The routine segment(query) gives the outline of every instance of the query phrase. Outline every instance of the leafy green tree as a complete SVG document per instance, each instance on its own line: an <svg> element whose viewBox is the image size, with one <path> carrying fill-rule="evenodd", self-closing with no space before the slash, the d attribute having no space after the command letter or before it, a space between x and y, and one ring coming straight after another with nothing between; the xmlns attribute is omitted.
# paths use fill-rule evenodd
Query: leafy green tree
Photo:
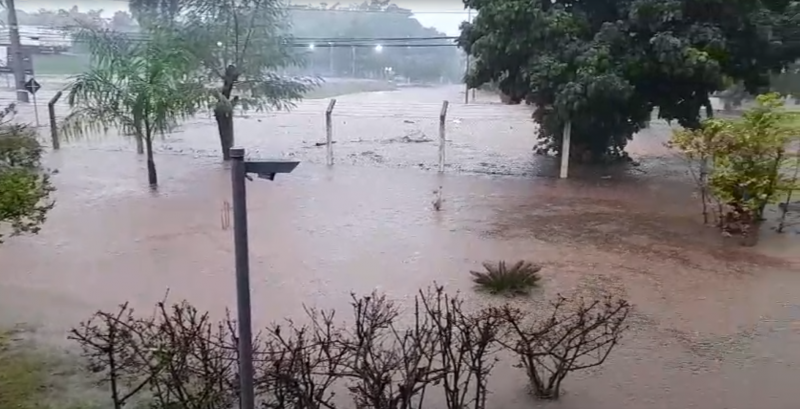
<svg viewBox="0 0 800 409"><path fill-rule="evenodd" d="M205 93L200 83L190 81L190 74L194 67L194 58L186 49L174 46L176 37L168 30L151 30L148 41L135 41L112 32L85 28L78 35L81 41L89 45L93 62L90 70L77 76L68 87L68 102L71 110L62 125L66 136L81 136L91 133L115 128L136 138L139 151L146 150L147 157L148 181L154 188L158 183L152 143L155 137L166 133L197 111L199 102L203 100Z"/></svg>
<svg viewBox="0 0 800 409"><path fill-rule="evenodd" d="M154 23L158 23L162 24L166 23L171 24L179 15L188 0L129 0L129 9L134 19L145 24L150 25Z"/></svg>
<svg viewBox="0 0 800 409"><path fill-rule="evenodd" d="M197 73L205 83L211 84L210 100L206 100L213 110L218 129L223 158L228 161L234 141L234 129L233 116L235 109L260 109L275 108L282 109L290 107L315 85L315 80L287 78L275 73L282 68L303 63L293 48L292 38L288 34L288 22L284 3L280 0L235 0L222 2L215 0L187 0L183 1L141 1L136 15L161 16L154 19L155 25L139 21L146 31L157 30L167 23L181 35L181 43L174 46L183 48L193 56L197 69Z"/></svg>
<svg viewBox="0 0 800 409"><path fill-rule="evenodd" d="M572 143L597 155L622 154L627 141L649 121L652 111L657 108L659 116L692 129L700 127L701 108L712 114L709 95L724 88L726 78L742 83L747 90L754 93L769 85L769 72L779 70L800 56L798 34L800 5L786 0L742 1L718 0L566 0L464 0L465 5L479 12L473 23L463 25L459 44L474 57L475 63L468 77L468 84L474 88L495 80L502 91L516 101L525 99L536 106L535 120L541 124L539 134L543 150L557 151L561 144L561 130L566 120L572 122Z"/></svg>
<svg viewBox="0 0 800 409"><path fill-rule="evenodd" d="M138 31L138 26L132 16L128 12L122 11L116 11L107 26L112 30L124 32L134 32Z"/></svg>
<svg viewBox="0 0 800 409"><path fill-rule="evenodd" d="M25 233L34 234L38 232L48 213L55 206L50 196L54 190L47 172L42 168L41 161L43 150L36 138L36 130L23 125L11 124L9 118L13 113L13 105L0 114L0 244L7 235L13 236Z"/></svg>
<svg viewBox="0 0 800 409"><path fill-rule="evenodd" d="M798 189L797 180L784 170L797 168L799 159L789 154L786 147L797 140L798 125L792 120L794 115L784 110L782 100L777 92L757 97L757 105L745 112L742 119L707 119L698 130L676 130L669 144L683 153L690 162L699 164L701 177L697 179L703 200L704 217L711 210L714 214L718 227L729 233L751 236L757 235L758 226L764 218L764 210L767 205L783 200L789 192ZM708 173L704 164L710 159Z"/></svg>
<svg viewBox="0 0 800 409"><path fill-rule="evenodd" d="M81 11L78 6L73 6L69 9L40 9L35 12L27 12L17 9L17 16L20 25L42 26L46 27L59 28L82 26L102 27L106 24L102 17L103 9L94 9L85 11ZM4 22L6 17L3 13L2 18Z"/></svg>

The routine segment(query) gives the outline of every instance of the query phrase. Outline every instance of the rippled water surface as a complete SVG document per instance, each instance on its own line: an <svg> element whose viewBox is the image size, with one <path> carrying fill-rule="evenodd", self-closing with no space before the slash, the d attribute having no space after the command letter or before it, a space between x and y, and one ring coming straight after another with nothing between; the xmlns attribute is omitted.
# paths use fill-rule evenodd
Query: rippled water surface
<svg viewBox="0 0 800 409"><path fill-rule="evenodd" d="M788 409L800 407L794 388L800 362L800 278L797 274L796 247L788 237L765 234L763 249L743 249L721 240L714 232L699 226L697 209L679 163L661 148L669 127L657 124L630 149L641 156L641 166L621 170L579 169L576 180L562 181L531 176L552 173L555 165L530 155L534 131L525 108L493 105L453 108L448 172L443 176L424 170L436 167L436 137L437 100L459 98L455 89L444 88L341 97L339 104L353 106L350 118L343 109L336 135L337 166L324 167L324 149L312 144L324 140L322 114L305 114L325 104L310 101L293 113L257 114L237 120L238 141L254 154L302 158L297 171L271 182L258 180L248 184L254 318L259 325L302 314L302 305L346 309L351 291L363 293L378 289L405 301L419 288L436 282L461 291L473 306L488 302L471 291L468 272L487 260L526 259L544 264L545 288L523 307L533 309L559 292L590 294L612 292L628 298L636 305L630 335L603 368L566 381L567 396L553 407L575 409L631 408ZM41 324L54 340L62 339L65 330L98 308L109 308L127 299L139 309L147 309L169 289L173 298L186 298L217 314L234 304L232 233L223 227L225 202L230 198L229 173L218 161L213 128L202 118L161 143L157 159L162 186L156 194L147 190L144 163L127 142L108 139L72 143L49 158L49 165L57 169L58 204L39 236L14 238L0 248L0 319ZM505 363L496 370L489 407L522 408L539 405L526 396L522 374ZM430 110L403 114L386 110L405 101ZM432 211L433 191L442 185L444 200L442 212Z"/></svg>

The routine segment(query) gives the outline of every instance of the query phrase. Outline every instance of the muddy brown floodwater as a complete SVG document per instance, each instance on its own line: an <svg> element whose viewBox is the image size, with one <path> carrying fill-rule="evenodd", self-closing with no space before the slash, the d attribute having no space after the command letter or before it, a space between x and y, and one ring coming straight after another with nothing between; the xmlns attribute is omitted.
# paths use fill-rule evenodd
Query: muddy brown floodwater
<svg viewBox="0 0 800 409"><path fill-rule="evenodd" d="M669 158L652 154L661 147L656 135L631 148L647 155L640 170L615 174L585 170L581 181L487 175L485 163L507 161L507 170L548 169L548 164L533 165L529 152L532 137L501 130L518 120L494 121L497 134L478 135L458 149L445 176L409 168L434 166L436 149L426 158L371 142L376 154L395 157L390 166L354 161L327 168L317 164L323 156L312 148L295 147L279 138L276 145L305 161L295 172L272 182L259 181L248 184L254 319L260 327L285 317L301 317L303 304L324 308L347 309L350 292L365 293L378 289L406 302L418 288L437 282L462 293L473 306L491 302L472 291L468 272L487 260L526 259L544 264L545 286L524 308L536 308L559 292L589 294L613 292L635 303L631 332L604 367L567 379L565 396L556 404L535 403L526 393L523 375L506 362L497 368L491 384L490 408L554 407L568 409L689 409L796 409L800 401L795 389L800 360L800 278L792 251L772 252L730 246L698 224L696 204ZM0 248L0 322L24 321L42 326L39 333L52 342L64 341L64 331L99 308L110 308L127 299L136 308L148 310L169 288L172 299L188 298L199 307L220 314L234 303L232 234L221 226L224 203L231 196L227 169L212 156L213 130L196 126L163 143L157 159L162 186L156 195L147 190L143 158L131 153L128 145L114 141L98 142L102 147L76 143L49 157L49 165L57 169L58 203L39 236L14 238ZM271 140L259 141L252 125L238 125L245 144L270 146ZM191 143L192 131L211 154L179 151ZM445 201L441 212L432 211L433 190L442 185ZM264 120L265 134L279 129ZM391 131L370 125L375 133ZM113 143L126 152L112 152ZM359 147L341 150L355 154ZM481 140L491 147L481 151ZM496 117L503 110L492 106Z"/></svg>

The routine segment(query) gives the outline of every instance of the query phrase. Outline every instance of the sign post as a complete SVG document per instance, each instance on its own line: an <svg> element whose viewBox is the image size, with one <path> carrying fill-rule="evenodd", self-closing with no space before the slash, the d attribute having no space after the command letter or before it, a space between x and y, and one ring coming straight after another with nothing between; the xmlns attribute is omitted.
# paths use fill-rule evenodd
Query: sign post
<svg viewBox="0 0 800 409"><path fill-rule="evenodd" d="M35 114L36 126L39 128L40 124L38 112L38 106L36 96L37 91L42 87L34 78L30 78L25 84L25 88L33 97L34 110Z"/></svg>

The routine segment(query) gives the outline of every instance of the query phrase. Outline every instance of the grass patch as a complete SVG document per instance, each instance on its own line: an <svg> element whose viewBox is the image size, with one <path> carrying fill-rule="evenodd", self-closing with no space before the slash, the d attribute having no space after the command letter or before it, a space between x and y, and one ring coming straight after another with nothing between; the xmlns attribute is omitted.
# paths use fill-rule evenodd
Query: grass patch
<svg viewBox="0 0 800 409"><path fill-rule="evenodd" d="M47 408L42 399L46 390L48 377L45 362L22 346L16 336L19 332L13 331L0 332L0 408L17 409L36 409Z"/></svg>
<svg viewBox="0 0 800 409"><path fill-rule="evenodd" d="M88 55L62 54L55 54L53 55L34 55L33 60L34 72L38 75L75 75L86 71L90 65L90 61Z"/></svg>
<svg viewBox="0 0 800 409"><path fill-rule="evenodd" d="M800 130L800 112L794 111L790 111L786 112L786 118L785 125L796 129Z"/></svg>
<svg viewBox="0 0 800 409"><path fill-rule="evenodd" d="M520 261L514 264L509 267L504 260L497 263L483 263L485 271L481 272L471 271L473 281L478 288L489 292L493 294L518 295L528 294L531 289L538 286L541 276L538 274L542 267L525 261Z"/></svg>
<svg viewBox="0 0 800 409"><path fill-rule="evenodd" d="M12 330L0 329L0 409L95 409L109 407L102 404L105 400L105 392L95 387L93 376L80 369L79 363L72 359L64 352L52 351L37 347L25 337L26 333L20 329Z"/></svg>

